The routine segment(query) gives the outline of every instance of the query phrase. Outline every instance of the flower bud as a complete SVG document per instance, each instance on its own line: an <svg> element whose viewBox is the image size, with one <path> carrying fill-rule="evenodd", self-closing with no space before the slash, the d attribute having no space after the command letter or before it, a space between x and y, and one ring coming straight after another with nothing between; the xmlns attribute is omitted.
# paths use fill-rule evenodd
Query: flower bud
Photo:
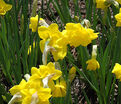
<svg viewBox="0 0 121 104"><path fill-rule="evenodd" d="M91 57L96 59L97 53L97 45L93 45L92 55L93 56Z"/></svg>

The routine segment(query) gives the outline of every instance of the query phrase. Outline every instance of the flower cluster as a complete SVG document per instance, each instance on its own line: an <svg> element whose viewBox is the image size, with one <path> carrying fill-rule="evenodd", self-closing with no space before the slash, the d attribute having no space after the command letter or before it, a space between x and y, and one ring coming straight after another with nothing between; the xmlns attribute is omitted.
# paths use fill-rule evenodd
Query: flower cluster
<svg viewBox="0 0 121 104"><path fill-rule="evenodd" d="M11 104L14 102L22 102L22 104L49 104L49 99L51 96L54 97L64 97L66 94L66 82L61 78L60 77L61 77L62 73L60 70L56 69L55 68L54 64L51 62L46 65L40 65L39 68L33 67L31 69L31 75L29 79L28 77L26 82L24 79L19 83L21 84L13 86L10 90L10 92L13 96L13 99L8 103ZM15 97L17 96L19 95L19 97ZM60 82L59 79L59 77L60 78Z"/></svg>
<svg viewBox="0 0 121 104"><path fill-rule="evenodd" d="M69 44L71 46L77 47L81 45L84 46L86 46L92 42L92 40L96 39L98 37L98 33L94 33L94 30L93 30L89 28L85 28L79 23L67 23L64 30L62 32L58 30L58 25L54 23L50 25L46 25L48 24L42 19L40 19L39 21L38 16L34 16L36 17L31 17L30 22L31 22L30 27L34 33L37 29L37 24L38 22L38 32L39 36L42 40L40 42L40 48L44 55L45 54L48 52L48 51L52 53L53 56L55 61L60 60L58 59L62 59L66 56L67 52L67 45ZM36 25L31 25L34 24ZM34 23L35 21L36 23Z"/></svg>
<svg viewBox="0 0 121 104"><path fill-rule="evenodd" d="M9 11L12 7L12 5L8 4L7 4L2 0L0 0L0 15L5 15L7 11Z"/></svg>

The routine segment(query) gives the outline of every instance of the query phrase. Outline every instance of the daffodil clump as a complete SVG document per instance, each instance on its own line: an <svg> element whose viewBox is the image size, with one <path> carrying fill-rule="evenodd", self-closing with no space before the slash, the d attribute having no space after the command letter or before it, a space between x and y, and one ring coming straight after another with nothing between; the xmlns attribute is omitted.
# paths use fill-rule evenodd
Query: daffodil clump
<svg viewBox="0 0 121 104"><path fill-rule="evenodd" d="M0 0L0 15L5 15L7 11L9 11L12 7L12 5L8 4L5 3L4 0Z"/></svg>
<svg viewBox="0 0 121 104"><path fill-rule="evenodd" d="M31 76L28 78L26 78L27 80L22 79L22 80L19 85L16 85L14 86L9 90L10 92L13 96L13 97L9 103L9 104L13 104L17 102L21 102L23 104L50 104L49 101L50 98L53 97L64 97L66 94L66 82L61 78L59 83L59 78L61 77L62 73L60 70L56 69L55 68L54 64L51 62L46 65L40 65L39 68L33 67L31 69ZM56 84L53 82L56 81Z"/></svg>
<svg viewBox="0 0 121 104"><path fill-rule="evenodd" d="M39 37L41 38L40 43L40 48L43 54L42 61L43 59L43 65L40 65L39 68L35 67L32 67L31 70L31 76L27 75L26 76L26 82L24 79L19 83L21 84L13 86L10 90L10 92L13 96L13 97L9 103L9 104L13 104L15 102L20 102L23 104L49 104L49 99L52 97L62 97L66 96L66 84L65 80L61 77L62 75L60 68L55 68L55 67L57 63L55 63L55 65L51 62L50 61L47 65L47 58L48 52L51 52L55 61L62 59L66 56L67 52L67 45L77 47L81 45L84 46L86 46L92 42L92 40L96 39L98 37L98 33L94 33L94 30L93 30L88 27L84 27L79 23L67 23L64 30L61 32L59 29L58 25L54 23L50 25L48 25L41 17L39 20L38 15L35 16L30 18L30 23L29 28L32 29L32 32L36 32L38 30ZM68 77L70 82L72 82L76 75L76 68L74 67L72 67L69 72L69 76ZM28 54L32 53L31 52L31 45L30 45L28 50ZM33 44L33 49L35 46L35 41ZM43 96L44 98L40 97Z"/></svg>
<svg viewBox="0 0 121 104"><path fill-rule="evenodd" d="M69 44L71 46L77 47L81 45L84 46L86 46L92 42L92 40L96 39L98 37L98 33L94 33L94 30L90 28L86 28L84 27L79 23L67 23L64 30L62 31L63 32L59 31L58 25L54 23L50 25L46 25L48 24L42 19L36 19L39 17L37 16L34 17L31 17L30 22L31 22L30 26L30 30L31 28L33 32L35 32L36 31L37 28L37 22L38 24L38 32L39 36L42 40L40 42L40 48L43 53L43 57L46 57L48 52L51 52L55 61L60 60L58 59L62 59L66 56L67 52L67 45ZM47 58L43 59L43 60L47 60L45 59ZM37 20L32 20L35 19ZM35 28L36 28L36 29L33 29ZM38 20L40 21L37 21ZM34 30L36 30L34 31L33 30Z"/></svg>

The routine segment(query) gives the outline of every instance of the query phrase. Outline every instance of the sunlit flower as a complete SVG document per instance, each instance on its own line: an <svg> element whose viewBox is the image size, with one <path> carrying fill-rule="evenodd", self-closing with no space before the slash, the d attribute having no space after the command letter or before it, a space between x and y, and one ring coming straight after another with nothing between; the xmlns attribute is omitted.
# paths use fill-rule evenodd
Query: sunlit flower
<svg viewBox="0 0 121 104"><path fill-rule="evenodd" d="M89 60L85 63L88 64L87 67L88 70L95 70L100 68L100 66L97 60L93 58Z"/></svg>
<svg viewBox="0 0 121 104"><path fill-rule="evenodd" d="M117 22L116 26L121 26L121 7L119 13L115 15L115 19L116 17Z"/></svg>
<svg viewBox="0 0 121 104"><path fill-rule="evenodd" d="M79 22L78 24L74 23L67 23L64 32L63 30L63 34L67 35L65 36L69 38L67 39L69 44L72 46L77 47L81 45L84 46L86 46L92 42L92 40L96 39L98 36L97 34L99 33L94 33L94 30L93 30L89 28L84 28Z"/></svg>
<svg viewBox="0 0 121 104"><path fill-rule="evenodd" d="M10 90L10 92L13 96L12 98L9 102L9 104L13 104L17 102L22 102L22 104L41 104L39 103L44 104L49 104L49 100L48 99L52 96L51 93L51 89L49 88L43 88L42 84L40 82L42 81L38 79L39 80L31 80L31 76L30 78L27 83L25 80L22 80L20 84L18 85L13 86ZM43 96L44 98L41 97Z"/></svg>
<svg viewBox="0 0 121 104"><path fill-rule="evenodd" d="M45 49L46 50L48 50L44 48L48 48L48 49L53 55L55 61L60 60L58 59L62 59L66 56L67 52L67 41L66 39L60 31L59 32L58 25L56 24L52 24L48 27L42 26L38 28L39 37L43 40L40 41L40 48L43 53ZM48 46L51 48L45 47L45 45L48 40L49 38Z"/></svg>
<svg viewBox="0 0 121 104"><path fill-rule="evenodd" d="M35 82L37 81L37 82L41 84L42 80L47 77L51 78L53 80L57 80L62 74L63 73L59 70L55 69L55 67L53 63L51 62L50 62L46 65L40 65L39 68L33 67L32 67L31 71L32 75L30 79L31 80Z"/></svg>
<svg viewBox="0 0 121 104"><path fill-rule="evenodd" d="M16 85L12 87L9 91L10 91L11 95L13 95L12 99L10 100L8 104L14 104L16 102L20 102L22 99L21 90L26 89L26 85L27 83L23 78L19 85Z"/></svg>
<svg viewBox="0 0 121 104"><path fill-rule="evenodd" d="M97 45L93 45L92 52L91 60L90 58L86 63L87 65L88 63L87 68L89 70L95 70L100 68L100 64L99 63L96 59L97 55Z"/></svg>
<svg viewBox="0 0 121 104"><path fill-rule="evenodd" d="M26 86L27 83L23 78L19 85L16 85L14 86L9 90L12 95L13 95L19 92L23 89L27 87Z"/></svg>
<svg viewBox="0 0 121 104"><path fill-rule="evenodd" d="M23 97L22 104L49 104L49 99L52 95L51 94L51 89L49 88L44 88L40 87L39 89L25 89L21 91Z"/></svg>
<svg viewBox="0 0 121 104"><path fill-rule="evenodd" d="M0 15L5 15L7 11L9 11L12 7L12 5L8 4L7 4L2 0L0 0Z"/></svg>
<svg viewBox="0 0 121 104"><path fill-rule="evenodd" d="M105 9L106 8L110 5L107 1L108 0L96 0L96 7L101 9Z"/></svg>
<svg viewBox="0 0 121 104"><path fill-rule="evenodd" d="M121 65L117 63L116 63L112 71L112 74L113 72L116 76L116 79L119 79L121 82Z"/></svg>
<svg viewBox="0 0 121 104"><path fill-rule="evenodd" d="M31 17L30 19L30 23L29 28L32 29L32 32L36 32L38 24L38 15L34 16L36 17Z"/></svg>
<svg viewBox="0 0 121 104"><path fill-rule="evenodd" d="M62 79L61 78L60 82L57 80L55 85L54 85L52 89L53 89L52 92L52 96L55 97L62 97L66 96L66 82ZM51 85L51 87L52 87L52 86Z"/></svg>

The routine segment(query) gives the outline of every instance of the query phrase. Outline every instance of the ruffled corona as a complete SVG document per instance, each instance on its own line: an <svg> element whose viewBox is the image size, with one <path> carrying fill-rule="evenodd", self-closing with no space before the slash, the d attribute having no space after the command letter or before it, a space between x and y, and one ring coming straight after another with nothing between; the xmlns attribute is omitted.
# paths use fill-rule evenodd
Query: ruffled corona
<svg viewBox="0 0 121 104"><path fill-rule="evenodd" d="M65 27L65 31L64 29L63 33L67 38L68 36L68 43L72 46L77 47L81 45L84 46L86 46L92 42L92 40L96 39L98 36L97 34L99 33L94 33L94 30L93 30L89 28L87 28L87 29L83 27L80 23L76 24L77 23L67 23Z"/></svg>

